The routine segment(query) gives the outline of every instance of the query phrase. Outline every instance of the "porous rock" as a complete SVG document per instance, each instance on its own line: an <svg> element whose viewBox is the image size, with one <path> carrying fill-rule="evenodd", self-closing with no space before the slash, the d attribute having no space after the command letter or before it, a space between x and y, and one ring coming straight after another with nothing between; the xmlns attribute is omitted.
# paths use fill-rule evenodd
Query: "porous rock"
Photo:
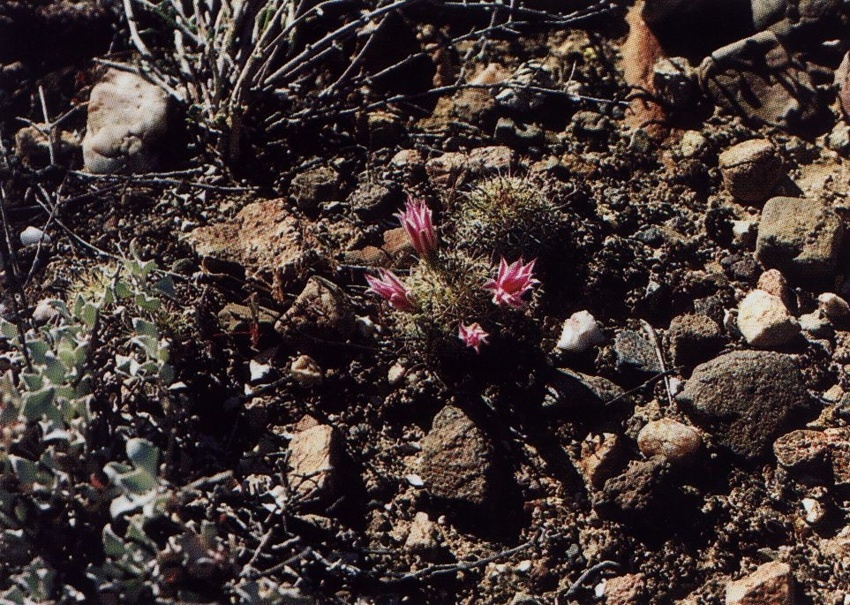
<svg viewBox="0 0 850 605"><path fill-rule="evenodd" d="M766 200L782 175L782 164L776 149L771 142L765 139L752 139L733 146L721 153L718 162L726 189L737 200L749 203L758 203Z"/></svg>
<svg viewBox="0 0 850 605"><path fill-rule="evenodd" d="M555 370L553 376L548 382L542 404L543 408L551 411L565 409L573 409L577 406L590 406L606 404L623 395L623 390L615 384L605 378L588 375L568 369L563 368Z"/></svg>
<svg viewBox="0 0 850 605"><path fill-rule="evenodd" d="M287 299L286 289L297 281L303 271L318 264L322 260L317 243L311 232L288 210L286 200L279 199L252 203L241 210L234 220L219 224L197 228L184 237L206 266L221 264L243 268L247 278L255 278L272 284L274 296L282 301ZM211 267L212 272L219 273L227 270L217 267Z"/></svg>
<svg viewBox="0 0 850 605"><path fill-rule="evenodd" d="M725 341L725 337L721 326L710 317L700 314L687 314L676 317L672 320L667 334L670 350L674 364L690 366L713 357L722 347Z"/></svg>
<svg viewBox="0 0 850 605"><path fill-rule="evenodd" d="M808 404L808 395L801 372L789 356L772 352L748 351L734 351L720 356L696 367L679 399L716 439L717 443L739 456L752 460L762 455L785 425L793 412Z"/></svg>
<svg viewBox="0 0 850 605"><path fill-rule="evenodd" d="M597 489L602 488L605 482L616 474L624 466L625 453L620 438L614 433L604 433L599 435L588 435L581 445L581 457L578 462L578 468L588 486Z"/></svg>
<svg viewBox="0 0 850 605"><path fill-rule="evenodd" d="M816 470L827 462L828 454L828 438L823 432L811 430L794 430L780 437L773 443L773 451L778 463L783 467L791 471L800 472L806 472Z"/></svg>
<svg viewBox="0 0 850 605"><path fill-rule="evenodd" d="M306 336L326 340L343 341L350 335L354 328L354 316L353 307L347 294L342 288L324 278L315 276L310 278L302 291L275 327L277 331L286 336Z"/></svg>
<svg viewBox="0 0 850 605"><path fill-rule="evenodd" d="M651 513L658 512L665 501L669 502L669 487L667 483L670 473L670 468L661 457L657 456L647 460L632 460L625 472L606 481L602 491L595 499L595 506L602 517L617 518L645 523L654 517Z"/></svg>
<svg viewBox="0 0 850 605"><path fill-rule="evenodd" d="M764 266L779 269L787 278L801 282L826 281L834 276L840 248L846 229L835 211L823 201L788 197L774 197L765 204L758 230L756 256Z"/></svg>
<svg viewBox="0 0 850 605"><path fill-rule="evenodd" d="M789 565L778 561L771 561L760 566L752 573L738 580L727 583L725 601L725 605L793 605L795 601L793 587L793 576Z"/></svg>
<svg viewBox="0 0 850 605"><path fill-rule="evenodd" d="M422 439L422 453L420 473L425 483L425 489L432 495L442 499L454 501L473 507L480 507L486 504L494 486L494 475L493 448L488 438L458 407L446 406L435 416L430 432Z"/></svg>
<svg viewBox="0 0 850 605"><path fill-rule="evenodd" d="M311 211L317 208L320 203L335 200L339 194L339 174L330 167L319 167L298 174L293 177L290 187L290 192L299 208L305 211Z"/></svg>
<svg viewBox="0 0 850 605"><path fill-rule="evenodd" d="M159 164L159 146L168 128L168 97L163 90L134 73L110 69L103 78L92 90L88 106L87 130L82 144L85 169L90 172L100 174L123 172L142 172L154 170Z"/></svg>

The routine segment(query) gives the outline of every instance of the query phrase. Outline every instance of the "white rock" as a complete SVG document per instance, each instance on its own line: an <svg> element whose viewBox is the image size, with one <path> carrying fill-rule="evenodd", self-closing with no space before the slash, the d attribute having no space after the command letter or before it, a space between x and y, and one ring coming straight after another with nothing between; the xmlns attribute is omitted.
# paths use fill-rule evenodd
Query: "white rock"
<svg viewBox="0 0 850 605"><path fill-rule="evenodd" d="M780 298L761 290L755 290L746 296L740 304L737 323L740 331L748 343L754 347L763 348L779 347L787 343L801 331L798 323L790 314L787 308Z"/></svg>
<svg viewBox="0 0 850 605"><path fill-rule="evenodd" d="M33 321L39 324L43 324L48 322L60 315L59 311L54 305L52 300L48 299L45 299L38 302L32 313L32 317Z"/></svg>
<svg viewBox="0 0 850 605"><path fill-rule="evenodd" d="M266 376L272 369L270 365L260 363L254 360L249 360L249 367L250 378L251 382L254 382L260 380Z"/></svg>
<svg viewBox="0 0 850 605"><path fill-rule="evenodd" d="M32 226L28 226L20 233L20 243L25 246L41 243L46 244L50 244L52 240L50 236L40 229Z"/></svg>
<svg viewBox="0 0 850 605"><path fill-rule="evenodd" d="M664 418L650 422L641 429L637 439L638 447L643 454L649 458L659 454L671 462L684 462L693 458L702 447L702 439L698 431L691 427L670 418Z"/></svg>
<svg viewBox="0 0 850 605"><path fill-rule="evenodd" d="M805 521L810 524L816 524L823 520L825 513L822 504L817 500L813 498L803 498L801 503L805 513Z"/></svg>
<svg viewBox="0 0 850 605"><path fill-rule="evenodd" d="M85 169L91 173L106 174L122 171L143 172L155 169L158 163L157 147L167 130L168 100L166 93L157 86L133 73L111 69L92 90L88 106L87 130L83 143L83 154Z"/></svg>
<svg viewBox="0 0 850 605"><path fill-rule="evenodd" d="M848 319L850 316L850 305L841 297L836 294L830 292L826 292L818 295L818 300L820 307L829 319L834 322Z"/></svg>
<svg viewBox="0 0 850 605"><path fill-rule="evenodd" d="M573 353L580 353L605 342L605 338L595 318L588 311L584 310L573 314L564 323L560 337L556 347L562 350Z"/></svg>

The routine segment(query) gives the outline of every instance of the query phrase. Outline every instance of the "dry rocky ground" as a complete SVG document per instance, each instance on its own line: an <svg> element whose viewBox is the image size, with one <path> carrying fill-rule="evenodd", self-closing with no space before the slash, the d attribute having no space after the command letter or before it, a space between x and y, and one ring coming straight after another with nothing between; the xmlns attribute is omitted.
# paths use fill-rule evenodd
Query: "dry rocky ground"
<svg viewBox="0 0 850 605"><path fill-rule="evenodd" d="M140 2L0 0L0 183L4 261L0 506L0 598L2 602L667 604L850 604L850 269L847 192L850 181L850 9L840 0L713 0L583 4L565 9L540 0L512 5L401 2L323 50L322 27L344 27L382 4L340 2L305 21L287 40L322 60L288 63L287 93L258 94L239 119L212 119L194 95L214 79L180 82L181 67L169 62L176 12L163 22ZM518 309L497 307L484 287L501 259L534 261L536 284ZM396 217L408 195L429 204L441 243L432 258L419 258ZM365 288L378 269L393 270L410 292L411 310L397 309ZM476 353L457 337L458 326L476 320L491 335ZM78 347L67 362L67 337Z"/></svg>

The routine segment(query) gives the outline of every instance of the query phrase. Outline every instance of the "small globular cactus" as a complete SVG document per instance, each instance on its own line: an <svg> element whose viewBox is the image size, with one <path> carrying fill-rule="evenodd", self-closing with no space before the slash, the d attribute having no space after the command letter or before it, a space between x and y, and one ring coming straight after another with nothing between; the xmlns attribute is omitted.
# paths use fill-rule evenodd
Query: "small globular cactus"
<svg viewBox="0 0 850 605"><path fill-rule="evenodd" d="M510 264L502 257L496 279L489 279L484 285L485 289L489 290L493 293L492 302L500 306L506 306L517 309L522 308L526 302L521 297L540 282L534 278L533 271L536 259L524 264L522 258Z"/></svg>

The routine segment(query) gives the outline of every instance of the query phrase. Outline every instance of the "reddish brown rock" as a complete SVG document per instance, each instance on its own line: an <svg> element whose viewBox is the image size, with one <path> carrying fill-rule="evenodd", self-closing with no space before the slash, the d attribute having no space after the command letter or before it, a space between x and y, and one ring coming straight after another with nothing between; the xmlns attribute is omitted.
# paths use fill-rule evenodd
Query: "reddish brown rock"
<svg viewBox="0 0 850 605"><path fill-rule="evenodd" d="M607 580L605 587L605 601L607 605L636 605L645 602L646 583L644 574L628 574L611 578Z"/></svg>
<svg viewBox="0 0 850 605"><path fill-rule="evenodd" d="M298 496L304 499L326 498L331 496L336 491L339 481L338 473L342 449L339 437L332 427L325 425L316 425L296 433L289 444L289 470L287 478L291 490Z"/></svg>
<svg viewBox="0 0 850 605"><path fill-rule="evenodd" d="M828 456L828 438L823 432L810 430L795 430L780 437L773 443L773 450L779 464L792 471L808 471L813 470L826 463Z"/></svg>
<svg viewBox="0 0 850 605"><path fill-rule="evenodd" d="M774 561L760 566L752 573L738 580L727 583L725 605L793 605L795 601L793 590L793 578L790 567L785 563Z"/></svg>
<svg viewBox="0 0 850 605"><path fill-rule="evenodd" d="M627 13L626 20L629 26L629 34L621 50L623 59L622 66L626 83L638 91L646 91L642 94L634 94L626 118L626 123L630 128L642 128L655 139L659 140L667 137L667 129L665 123L667 116L660 104L652 98L654 91L654 66L665 54L657 38L644 21L642 16L643 2L638 2Z"/></svg>

